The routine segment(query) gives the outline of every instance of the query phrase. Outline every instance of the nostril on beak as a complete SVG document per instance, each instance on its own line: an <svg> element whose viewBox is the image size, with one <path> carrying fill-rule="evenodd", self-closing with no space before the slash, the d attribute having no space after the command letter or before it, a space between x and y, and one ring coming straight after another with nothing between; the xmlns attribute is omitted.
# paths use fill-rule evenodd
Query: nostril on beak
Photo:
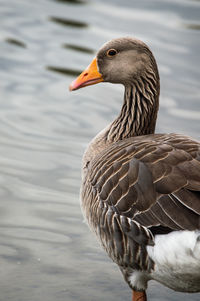
<svg viewBox="0 0 200 301"><path fill-rule="evenodd" d="M88 73L84 73L84 77L88 75Z"/></svg>

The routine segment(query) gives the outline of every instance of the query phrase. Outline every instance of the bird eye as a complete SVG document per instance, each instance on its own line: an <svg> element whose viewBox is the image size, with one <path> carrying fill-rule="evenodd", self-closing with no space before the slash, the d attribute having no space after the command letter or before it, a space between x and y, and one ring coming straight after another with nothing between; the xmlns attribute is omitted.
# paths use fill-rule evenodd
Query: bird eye
<svg viewBox="0 0 200 301"><path fill-rule="evenodd" d="M109 49L107 52L107 56L110 57L112 57L116 55L117 53L118 52L114 49Z"/></svg>

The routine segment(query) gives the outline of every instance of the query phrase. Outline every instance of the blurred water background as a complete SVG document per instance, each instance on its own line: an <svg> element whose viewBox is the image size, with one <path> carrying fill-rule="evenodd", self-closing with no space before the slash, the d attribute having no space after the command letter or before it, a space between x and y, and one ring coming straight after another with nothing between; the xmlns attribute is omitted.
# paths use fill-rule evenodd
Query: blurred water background
<svg viewBox="0 0 200 301"><path fill-rule="evenodd" d="M161 78L161 96L157 132L180 132L199 139L200 117L200 0L142 0L138 1L116 0L0 0L0 208L0 301L72 301L131 300L131 292L124 282L116 265L110 261L84 223L79 205L80 170L82 153L90 139L118 114L123 99L123 88L117 85L101 84L83 89L70 94L67 87L75 76L88 65L101 45L112 38L131 35L144 40L151 48L157 60ZM148 291L149 300L187 300L196 301L200 299L200 294L188 295L174 292L158 284L151 282Z"/></svg>

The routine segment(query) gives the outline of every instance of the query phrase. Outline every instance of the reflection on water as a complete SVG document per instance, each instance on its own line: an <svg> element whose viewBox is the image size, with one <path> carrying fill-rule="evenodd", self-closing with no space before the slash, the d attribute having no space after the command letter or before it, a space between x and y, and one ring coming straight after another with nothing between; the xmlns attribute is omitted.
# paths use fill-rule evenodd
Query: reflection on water
<svg viewBox="0 0 200 301"><path fill-rule="evenodd" d="M47 66L47 68L46 66L47 70L63 74L64 75L71 76L75 76L79 75L82 71L80 70L76 70L64 68L59 67Z"/></svg>
<svg viewBox="0 0 200 301"><path fill-rule="evenodd" d="M10 38L6 38L5 40L6 42L17 46L26 48L26 44L23 42L16 39Z"/></svg>
<svg viewBox="0 0 200 301"><path fill-rule="evenodd" d="M94 50L90 48L84 47L78 45L68 44L63 44L62 46L65 48L80 52L91 54L94 54L95 52Z"/></svg>
<svg viewBox="0 0 200 301"><path fill-rule="evenodd" d="M69 4L67 3L72 4L86 4L87 2L88 1L80 0L55 0L53 1Z"/></svg>
<svg viewBox="0 0 200 301"><path fill-rule="evenodd" d="M77 21L63 18L55 17L49 17L49 20L58 24L60 24L64 26L68 26L82 28L86 27L89 25L86 23Z"/></svg>
<svg viewBox="0 0 200 301"><path fill-rule="evenodd" d="M147 0L135 1L96 0L92 1L70 0L11 0L0 0L1 10L1 26L0 75L1 91L0 114L0 193L1 200L0 221L0 257L2 274L0 272L0 301L24 301L31 300L44 301L74 301L131 300L131 293L115 264L111 262L83 221L79 205L80 170L82 153L90 139L117 115L123 99L123 88L117 85L101 84L68 94L68 85L91 61L94 55L94 50L113 37L132 35L142 39L149 44L157 59L161 77L161 94L160 109L157 127L158 132L179 132L199 138L200 105L199 68L200 41L199 21L200 1ZM149 300L176 301L183 298L193 301L199 300L199 293L191 295L176 293L154 282L149 285L148 294Z"/></svg>
<svg viewBox="0 0 200 301"><path fill-rule="evenodd" d="M188 24L187 23L183 24L184 27L189 29L196 30L200 30L200 24Z"/></svg>

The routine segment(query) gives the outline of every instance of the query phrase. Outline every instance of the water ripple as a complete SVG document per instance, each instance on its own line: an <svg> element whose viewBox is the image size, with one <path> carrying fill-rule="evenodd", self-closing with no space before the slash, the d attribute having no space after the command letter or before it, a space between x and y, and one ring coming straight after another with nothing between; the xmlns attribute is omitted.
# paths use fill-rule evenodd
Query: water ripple
<svg viewBox="0 0 200 301"><path fill-rule="evenodd" d="M63 44L62 47L76 51L84 53L93 54L95 53L95 49L94 51L93 49L81 46L72 44Z"/></svg>
<svg viewBox="0 0 200 301"><path fill-rule="evenodd" d="M76 4L74 5L79 4L77 5L83 4L87 4L88 1L82 0L54 0L54 1L68 4Z"/></svg>
<svg viewBox="0 0 200 301"><path fill-rule="evenodd" d="M191 24L187 23L183 23L182 26L188 29L195 30L200 30L200 24L190 23Z"/></svg>
<svg viewBox="0 0 200 301"><path fill-rule="evenodd" d="M50 18L49 16L49 19L50 21L60 25L65 26L79 28L85 28L89 26L87 23L74 20L64 18L56 17L51 16Z"/></svg>
<svg viewBox="0 0 200 301"><path fill-rule="evenodd" d="M5 40L7 43L15 45L21 47L26 48L27 47L25 43L14 38L6 38Z"/></svg>
<svg viewBox="0 0 200 301"><path fill-rule="evenodd" d="M59 67L47 66L46 69L50 71L51 71L65 75L70 76L77 76L83 71L79 70L75 70L67 68Z"/></svg>
<svg viewBox="0 0 200 301"><path fill-rule="evenodd" d="M28 248L18 246L15 244L10 243L0 242L0 258L3 260L7 261L7 264L11 264L12 262L16 262L20 263L22 262L26 262L30 260L31 254ZM1 237L2 239L2 236Z"/></svg>
<svg viewBox="0 0 200 301"><path fill-rule="evenodd" d="M1 238L4 236L8 238L37 242L41 242L44 244L65 244L70 242L70 238L68 236L67 237L65 232L59 231L54 230L54 229L39 227L33 226L35 227L28 226L26 225L25 227L21 226L15 226L6 224L4 228L4 225L0 225L2 230L3 228L4 230L3 234L1 234Z"/></svg>

